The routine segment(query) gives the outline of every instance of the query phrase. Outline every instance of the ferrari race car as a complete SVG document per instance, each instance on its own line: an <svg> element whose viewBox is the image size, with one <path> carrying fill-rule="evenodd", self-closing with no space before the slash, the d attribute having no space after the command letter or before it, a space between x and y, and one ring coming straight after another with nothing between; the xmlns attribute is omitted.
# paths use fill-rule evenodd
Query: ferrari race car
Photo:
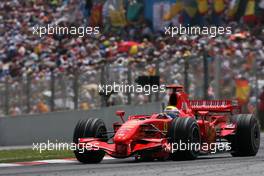
<svg viewBox="0 0 264 176"><path fill-rule="evenodd" d="M230 145L224 145L225 151L230 151L232 156L253 156L257 154L260 143L260 129L257 120L253 114L241 114L241 108L233 100L189 100L187 95L183 90L183 86L171 85L166 87L171 90L168 105L162 113L154 113L150 115L133 115L129 116L127 121L124 120L125 111L117 111L116 114L121 117L122 122L113 123L113 131L107 131L106 126L102 120L97 118L90 118L86 120L80 120L76 126L74 131L73 142L79 147L74 152L77 160L83 163L99 163L103 158L107 154L115 158L125 158L134 156L136 160L142 161L161 160L187 160L194 159L201 154L215 153L211 151L216 148L217 144L225 143Z"/></svg>

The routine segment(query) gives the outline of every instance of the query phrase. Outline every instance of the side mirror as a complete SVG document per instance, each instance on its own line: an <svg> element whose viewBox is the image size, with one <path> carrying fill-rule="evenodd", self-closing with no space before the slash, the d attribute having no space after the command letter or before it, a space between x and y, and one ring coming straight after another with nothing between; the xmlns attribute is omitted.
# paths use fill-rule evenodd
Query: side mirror
<svg viewBox="0 0 264 176"><path fill-rule="evenodd" d="M123 123L125 122L123 118L125 114L125 112L120 110L118 110L117 112L116 110L116 115L120 117Z"/></svg>
<svg viewBox="0 0 264 176"><path fill-rule="evenodd" d="M117 117L118 116L122 116L122 118L125 114L125 112L120 110L119 110L117 111L116 112Z"/></svg>

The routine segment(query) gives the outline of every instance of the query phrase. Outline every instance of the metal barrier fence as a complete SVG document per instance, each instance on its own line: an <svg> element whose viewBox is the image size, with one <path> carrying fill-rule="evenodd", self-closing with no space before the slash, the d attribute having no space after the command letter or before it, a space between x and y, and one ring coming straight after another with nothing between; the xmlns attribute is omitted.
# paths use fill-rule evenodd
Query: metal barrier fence
<svg viewBox="0 0 264 176"><path fill-rule="evenodd" d="M127 104L131 104L136 105L156 101L166 101L167 98L166 93L157 93L149 95L145 95L142 93L123 93L121 92L113 94L109 97L105 98L98 94L98 85L112 84L115 82L121 84L129 84L136 85L136 78L141 75L160 75L160 84L170 84L174 83L184 85L186 90L192 99L197 99L201 98L210 99L225 97L223 98L234 98L235 94L234 74L237 70L227 70L233 67L239 69L240 64L247 62L242 58L223 58L219 55L214 58L202 55L190 56L183 58L155 58L150 62L129 62L121 64L116 64L106 63L101 66L91 70L77 70L70 74L69 73L51 72L45 75L30 75L13 78L7 77L0 81L0 116L10 115L12 116L24 114L33 114L54 111L62 111L76 109L80 109L85 110L98 108L104 106ZM248 73L251 83L254 84L255 72L253 71ZM224 60L230 60L231 65L227 69ZM264 75L257 75L262 79Z"/></svg>

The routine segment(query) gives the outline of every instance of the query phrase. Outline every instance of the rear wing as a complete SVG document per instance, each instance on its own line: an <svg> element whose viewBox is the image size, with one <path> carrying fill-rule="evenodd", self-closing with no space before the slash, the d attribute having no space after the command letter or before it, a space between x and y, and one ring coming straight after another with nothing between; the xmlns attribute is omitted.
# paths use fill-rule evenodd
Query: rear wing
<svg viewBox="0 0 264 176"><path fill-rule="evenodd" d="M190 106L193 111L201 111L218 112L229 112L233 114L237 113L241 113L241 106L239 106L237 101L235 100L189 100Z"/></svg>

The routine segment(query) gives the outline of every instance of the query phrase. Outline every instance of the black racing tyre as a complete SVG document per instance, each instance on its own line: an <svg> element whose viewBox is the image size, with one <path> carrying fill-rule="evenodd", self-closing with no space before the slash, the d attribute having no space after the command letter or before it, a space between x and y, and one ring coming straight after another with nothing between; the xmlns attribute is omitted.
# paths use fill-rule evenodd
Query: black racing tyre
<svg viewBox="0 0 264 176"><path fill-rule="evenodd" d="M106 131L107 133L106 127L103 121L99 119L96 119L90 118L86 120L80 120L77 124L74 131L73 137L73 141L75 144L79 144L78 143L79 138L91 137L102 138L102 140L107 141L107 136ZM77 160L83 163L97 163L101 162L104 156L105 156L105 152L101 150L95 150L97 151L91 150L75 150L74 153L76 157Z"/></svg>
<svg viewBox="0 0 264 176"><path fill-rule="evenodd" d="M255 156L257 153L259 149L260 143L260 128L257 120L254 116L253 114L241 114L237 115L234 115L231 119L233 123L237 124L237 127L236 132L232 139L231 144L232 152L231 150L231 155L235 157L238 156Z"/></svg>
<svg viewBox="0 0 264 176"><path fill-rule="evenodd" d="M173 147L175 151L172 151L171 158L173 160L190 160L195 159L199 155L200 151L199 152L201 142L201 138L199 126L194 118L177 118L172 121L168 134L169 140L170 145L173 146ZM180 151L180 146L181 144L186 145L185 149L182 147Z"/></svg>

